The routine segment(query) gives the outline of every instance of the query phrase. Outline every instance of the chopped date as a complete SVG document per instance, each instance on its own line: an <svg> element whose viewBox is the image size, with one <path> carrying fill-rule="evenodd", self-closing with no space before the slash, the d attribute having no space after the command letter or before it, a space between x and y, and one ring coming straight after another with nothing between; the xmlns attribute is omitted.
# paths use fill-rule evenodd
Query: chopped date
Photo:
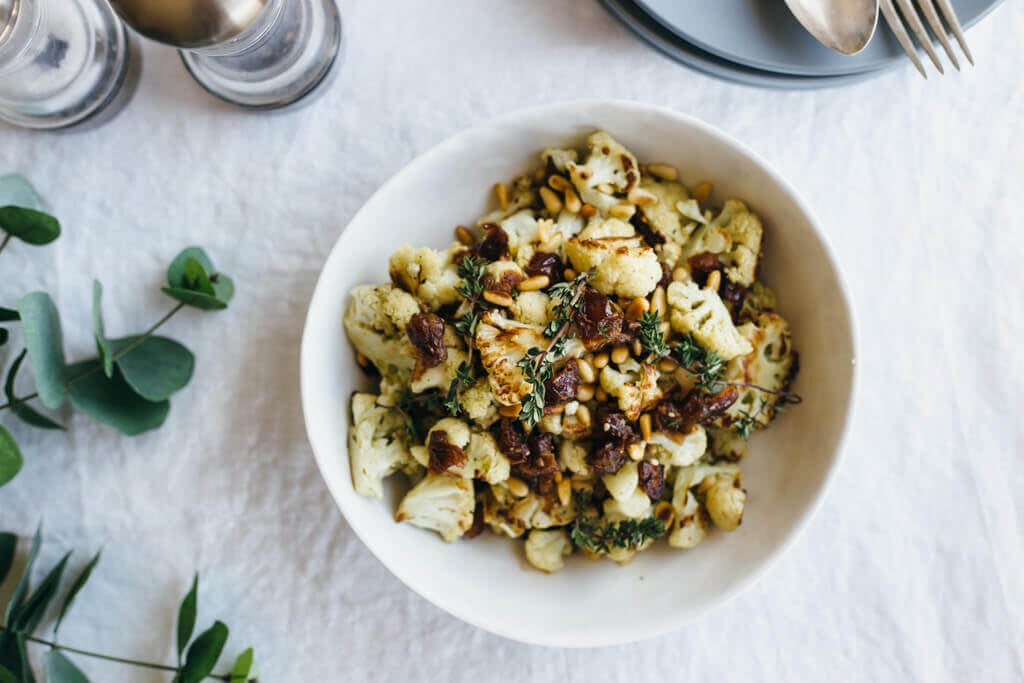
<svg viewBox="0 0 1024 683"><path fill-rule="evenodd" d="M428 470L431 474L442 474L452 467L463 467L467 461L467 457L463 449L450 442L446 432L439 430L431 433L427 446L429 455Z"/></svg>
<svg viewBox="0 0 1024 683"><path fill-rule="evenodd" d="M544 275L548 277L550 285L563 281L563 275L565 267L558 255L552 253L536 252L531 258L525 269L526 274L532 277Z"/></svg>
<svg viewBox="0 0 1024 683"><path fill-rule="evenodd" d="M528 478L541 477L554 474L559 471L554 449L556 440L552 434L535 429L528 438L529 456L525 461L516 466L518 473Z"/></svg>
<svg viewBox="0 0 1024 683"><path fill-rule="evenodd" d="M411 342L418 352L420 363L424 368L434 367L445 361L448 355L444 340L444 320L439 316L432 313L417 313L410 318L406 331Z"/></svg>
<svg viewBox="0 0 1024 683"><path fill-rule="evenodd" d="M545 382L545 413L551 413L575 398L580 384L580 375L578 361L572 357L555 376Z"/></svg>
<svg viewBox="0 0 1024 683"><path fill-rule="evenodd" d="M601 404L596 411L595 422L595 435L597 439L621 444L625 446L639 439L639 434L623 413L609 404Z"/></svg>
<svg viewBox="0 0 1024 683"><path fill-rule="evenodd" d="M614 474L618 472L628 459L625 447L622 443L609 441L601 445L590 453L587 458L587 462L596 473L601 474Z"/></svg>
<svg viewBox="0 0 1024 683"><path fill-rule="evenodd" d="M737 388L729 386L716 394L711 394L695 389L685 396L677 408L681 424L685 427L696 424L705 425L710 423L717 419L737 400L739 393Z"/></svg>
<svg viewBox="0 0 1024 683"><path fill-rule="evenodd" d="M647 461L638 462L639 486L652 500L656 500L661 497L664 485L664 466L660 464L654 464Z"/></svg>
<svg viewBox="0 0 1024 683"><path fill-rule="evenodd" d="M705 286L707 279L711 272L723 270L724 265L716 254L708 252L701 252L688 258L687 262L690 267L692 276L695 282L702 287Z"/></svg>
<svg viewBox="0 0 1024 683"><path fill-rule="evenodd" d="M495 436L500 450L513 466L522 463L531 455L521 424L517 419L503 418L497 423Z"/></svg>
<svg viewBox="0 0 1024 683"><path fill-rule="evenodd" d="M630 339L628 331L624 330L624 318L620 310L602 293L595 289L588 287L584 291L578 307L573 313L573 321L576 325L580 338L588 349L592 350L611 344L623 343Z"/></svg>
<svg viewBox="0 0 1024 683"><path fill-rule="evenodd" d="M511 295L523 279L519 272L512 270L505 270L499 279L488 273L481 278L482 285L485 290Z"/></svg>
<svg viewBox="0 0 1024 683"><path fill-rule="evenodd" d="M492 223L485 223L482 227L484 234L482 241L473 248L476 254L490 262L498 261L505 257L509 254L508 239L508 235L500 225Z"/></svg>
<svg viewBox="0 0 1024 683"><path fill-rule="evenodd" d="M667 289L673 280L672 275L672 269L665 263L661 261L662 277L659 282L659 286Z"/></svg>

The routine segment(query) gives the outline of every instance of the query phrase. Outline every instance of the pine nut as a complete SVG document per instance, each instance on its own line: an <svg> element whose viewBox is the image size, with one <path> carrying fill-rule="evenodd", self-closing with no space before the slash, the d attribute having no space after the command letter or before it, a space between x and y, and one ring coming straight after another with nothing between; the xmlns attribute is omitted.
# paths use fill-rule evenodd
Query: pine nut
<svg viewBox="0 0 1024 683"><path fill-rule="evenodd" d="M496 306L507 308L512 306L514 302L513 298L507 294L490 290L485 290L482 297L488 302Z"/></svg>
<svg viewBox="0 0 1024 683"><path fill-rule="evenodd" d="M598 386L595 391L595 399L602 403L607 402L608 398L606 391L602 387Z"/></svg>
<svg viewBox="0 0 1024 683"><path fill-rule="evenodd" d="M698 184L694 190L692 196L700 203L707 201L711 194L713 189L712 183L705 181Z"/></svg>
<svg viewBox="0 0 1024 683"><path fill-rule="evenodd" d="M664 321L659 324L659 329L662 333L663 336L668 334L671 329L669 321Z"/></svg>
<svg viewBox="0 0 1024 683"><path fill-rule="evenodd" d="M660 372L665 373L669 373L674 372L677 367L675 362L668 358L664 358L659 361L658 368Z"/></svg>
<svg viewBox="0 0 1024 683"><path fill-rule="evenodd" d="M555 253L561 245L563 240L563 233L559 232L555 232L549 239L538 245L537 250L546 253Z"/></svg>
<svg viewBox="0 0 1024 683"><path fill-rule="evenodd" d="M474 236L466 226L460 225L455 228L455 235L457 240L465 246L472 246L475 241Z"/></svg>
<svg viewBox="0 0 1024 683"><path fill-rule="evenodd" d="M627 447L627 451L631 459L635 461L642 460L644 455L644 445L641 443L632 443Z"/></svg>
<svg viewBox="0 0 1024 683"><path fill-rule="evenodd" d="M537 221L538 235L538 241L543 243L548 241L550 237L550 228L553 227L553 222L547 219L542 219Z"/></svg>
<svg viewBox="0 0 1024 683"><path fill-rule="evenodd" d="M581 381L585 384L590 384L594 382L596 378L596 374L593 365L585 359L582 358L577 360L578 369Z"/></svg>
<svg viewBox="0 0 1024 683"><path fill-rule="evenodd" d="M558 483L557 489L557 493L559 501L562 506L568 506L571 499L572 488L571 485L571 479L563 477Z"/></svg>
<svg viewBox="0 0 1024 683"><path fill-rule="evenodd" d="M562 210L563 206L562 202L558 195L549 188L545 186L540 188L539 193L544 205L548 212L554 215L559 213Z"/></svg>
<svg viewBox="0 0 1024 683"><path fill-rule="evenodd" d="M549 286L550 280L547 275L539 275L530 277L520 282L518 286L519 291L524 292L543 290Z"/></svg>
<svg viewBox="0 0 1024 683"><path fill-rule="evenodd" d="M688 271L684 268L680 266L674 269L672 273L672 277L674 281L681 282L687 282L690 278Z"/></svg>
<svg viewBox="0 0 1024 683"><path fill-rule="evenodd" d="M499 407L499 414L505 417L514 418L518 417L521 410L521 405L517 404L512 406L507 406L503 405Z"/></svg>
<svg viewBox="0 0 1024 683"><path fill-rule="evenodd" d="M611 361L618 365L620 365L629 359L629 349L624 345L617 345L612 351L610 355Z"/></svg>
<svg viewBox="0 0 1024 683"><path fill-rule="evenodd" d="M535 181L539 182L543 181L546 174L546 168L542 167L535 171L533 176Z"/></svg>
<svg viewBox="0 0 1024 683"><path fill-rule="evenodd" d="M658 203L658 197L652 193L639 187L635 187L627 195L628 200L634 204L641 206L650 206Z"/></svg>
<svg viewBox="0 0 1024 683"><path fill-rule="evenodd" d="M356 357L357 362L360 366L365 368L368 367L370 362L367 356L360 352Z"/></svg>
<svg viewBox="0 0 1024 683"><path fill-rule="evenodd" d="M594 356L593 365L595 369L601 369L607 366L609 362L609 357L608 353L603 352L597 354Z"/></svg>
<svg viewBox="0 0 1024 683"><path fill-rule="evenodd" d="M580 404L578 400L572 400L565 404L564 413L568 416L573 416L577 414Z"/></svg>
<svg viewBox="0 0 1024 683"><path fill-rule="evenodd" d="M573 188L569 187L564 191L565 199L564 201L566 210L573 214L578 214L581 210L583 205L581 199Z"/></svg>
<svg viewBox="0 0 1024 683"><path fill-rule="evenodd" d="M499 208L503 211L507 211L509 204L508 187L503 183L496 183L494 186L494 192L497 198L499 204Z"/></svg>
<svg viewBox="0 0 1024 683"><path fill-rule="evenodd" d="M652 421L650 413L644 413L639 417L639 422L642 438L645 442L650 440L652 431Z"/></svg>
<svg viewBox="0 0 1024 683"><path fill-rule="evenodd" d="M721 283L721 271L715 270L709 274L706 281L705 288L717 292Z"/></svg>
<svg viewBox="0 0 1024 683"><path fill-rule="evenodd" d="M619 203L614 205L608 210L608 214L613 217L621 219L630 219L635 213L636 209L635 205L627 203Z"/></svg>
<svg viewBox="0 0 1024 683"><path fill-rule="evenodd" d="M516 477L510 477L504 482L505 485L513 496L520 498L526 497L529 493L529 486L523 481Z"/></svg>
<svg viewBox="0 0 1024 683"><path fill-rule="evenodd" d="M650 310L652 311L660 317L664 314L667 306L666 293L665 288L659 285L652 294L650 305Z"/></svg>
<svg viewBox="0 0 1024 683"><path fill-rule="evenodd" d="M588 402L594 398L595 388L592 383L586 383L579 386L576 397L579 402Z"/></svg>
<svg viewBox="0 0 1024 683"><path fill-rule="evenodd" d="M668 164L660 163L654 163L647 166L649 174L663 180L670 181L674 181L678 179L678 171L675 167Z"/></svg>
<svg viewBox="0 0 1024 683"><path fill-rule="evenodd" d="M649 305L646 299L638 297L631 302L626 311L626 318L630 320L639 320L648 309Z"/></svg>
<svg viewBox="0 0 1024 683"><path fill-rule="evenodd" d="M584 217L589 219L597 214L597 209L593 205L584 203L580 210L580 215Z"/></svg>
<svg viewBox="0 0 1024 683"><path fill-rule="evenodd" d="M575 417L580 424L588 428L591 423L591 414L589 408L584 405L580 405Z"/></svg>
<svg viewBox="0 0 1024 683"><path fill-rule="evenodd" d="M553 190L564 193L568 189L572 187L571 183L564 177L560 175L553 175L548 178L548 184Z"/></svg>
<svg viewBox="0 0 1024 683"><path fill-rule="evenodd" d="M614 190L609 184L605 183L601 183L596 186L597 191L603 194L608 195L614 195Z"/></svg>
<svg viewBox="0 0 1024 683"><path fill-rule="evenodd" d="M635 357L640 358L644 352L642 343L639 339L635 339L632 343L632 352Z"/></svg>
<svg viewBox="0 0 1024 683"><path fill-rule="evenodd" d="M566 281L570 281L575 280L578 274L574 269L570 268L566 268L563 272L563 276Z"/></svg>

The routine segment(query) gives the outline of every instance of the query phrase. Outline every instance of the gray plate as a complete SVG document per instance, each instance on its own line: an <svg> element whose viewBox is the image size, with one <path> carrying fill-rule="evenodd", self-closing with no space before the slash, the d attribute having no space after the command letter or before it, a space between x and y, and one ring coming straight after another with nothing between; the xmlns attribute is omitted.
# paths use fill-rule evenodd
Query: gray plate
<svg viewBox="0 0 1024 683"><path fill-rule="evenodd" d="M783 0L649 0L637 0L637 5L671 31L687 42L718 57L752 68L802 76L831 76L844 75L882 68L906 57L882 18L874 40L860 53L852 56L841 55L823 46L807 33L791 14ZM965 28L973 25L999 4L1000 0L951 0L958 16Z"/></svg>
<svg viewBox="0 0 1024 683"><path fill-rule="evenodd" d="M631 0L600 0L607 10L635 33L672 59L707 74L727 80L752 86L773 89L808 90L842 86L869 79L883 70L878 70L840 76L814 77L787 75L745 67L715 56L688 43L663 26Z"/></svg>

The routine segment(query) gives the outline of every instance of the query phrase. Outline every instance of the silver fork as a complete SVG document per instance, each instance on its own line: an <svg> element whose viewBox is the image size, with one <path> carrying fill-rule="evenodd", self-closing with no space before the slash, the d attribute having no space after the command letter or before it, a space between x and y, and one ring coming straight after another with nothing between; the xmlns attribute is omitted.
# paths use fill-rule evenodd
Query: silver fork
<svg viewBox="0 0 1024 683"><path fill-rule="evenodd" d="M941 75L944 69L933 47L932 41L922 22L919 12L912 0L895 0L901 13L898 14L892 0L880 0L880 9L901 46L922 76L927 79L927 74L901 18L900 14ZM932 32L938 39L948 57L956 69L960 69L959 62L948 40L948 32L952 33L970 64L974 65L974 60L965 40L960 23L949 0L917 0L917 6L923 14ZM948 31L939 16L939 10L949 28Z"/></svg>

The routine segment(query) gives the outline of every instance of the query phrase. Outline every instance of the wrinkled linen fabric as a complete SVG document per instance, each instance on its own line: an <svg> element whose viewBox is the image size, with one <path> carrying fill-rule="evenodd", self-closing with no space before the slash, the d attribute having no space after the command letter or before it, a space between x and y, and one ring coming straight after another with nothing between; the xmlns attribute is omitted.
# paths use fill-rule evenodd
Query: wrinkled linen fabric
<svg viewBox="0 0 1024 683"><path fill-rule="evenodd" d="M1022 542L1024 326L1024 89L1020 88L1024 3L1007 2L967 34L979 66L923 80L908 64L864 84L814 92L772 92L721 82L679 66L644 45L591 1L382 2L346 0L344 57L332 86L306 108L273 116L233 110L210 98L190 80L173 50L147 42L142 82L131 104L115 121L94 131L54 135L0 127L0 172L23 171L47 198L66 229L58 243L40 249L13 242L0 257L0 305L38 287L51 291L62 313L70 359L93 353L89 314L91 277L103 278L107 329L112 336L143 330L172 305L158 290L166 264L184 245L202 244L237 284L237 297L225 313L183 312L163 330L197 353L196 377L178 396L163 429L129 439L68 412L68 433L34 431L1 417L21 442L28 462L19 478L0 491L0 527L26 535L45 520L45 564L73 547L75 568L102 545L104 558L61 631L66 644L172 662L175 609L195 570L200 570L200 627L222 618L232 628L225 658L254 645L266 681L718 680L1017 681L1024 679L1024 546ZM631 98L664 105L698 116L750 145L798 187L820 216L853 290L860 331L860 385L845 460L821 512L794 548L751 591L696 624L640 644L580 651L525 646L467 626L409 591L382 567L348 528L319 477L302 425L298 381L299 341L307 303L326 254L353 214L378 186L423 150L465 128L522 106L582 97ZM96 681L150 683L165 675L76 658ZM20 335L0 355L9 364Z"/></svg>

